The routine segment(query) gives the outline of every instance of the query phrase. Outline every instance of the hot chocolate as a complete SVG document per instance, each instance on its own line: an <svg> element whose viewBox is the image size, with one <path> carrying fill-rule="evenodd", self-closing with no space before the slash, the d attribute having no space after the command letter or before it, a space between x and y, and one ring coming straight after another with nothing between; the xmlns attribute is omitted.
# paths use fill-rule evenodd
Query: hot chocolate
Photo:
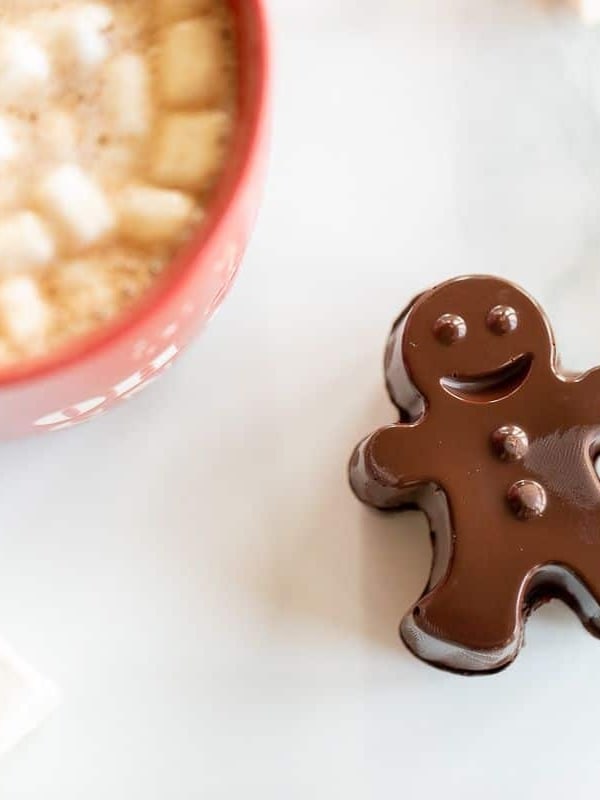
<svg viewBox="0 0 600 800"><path fill-rule="evenodd" d="M212 189L226 159L235 106L233 25L225 0L106 0L92 4L65 0L17 0L0 13L0 365L41 353L114 317L145 291L202 221Z"/></svg>

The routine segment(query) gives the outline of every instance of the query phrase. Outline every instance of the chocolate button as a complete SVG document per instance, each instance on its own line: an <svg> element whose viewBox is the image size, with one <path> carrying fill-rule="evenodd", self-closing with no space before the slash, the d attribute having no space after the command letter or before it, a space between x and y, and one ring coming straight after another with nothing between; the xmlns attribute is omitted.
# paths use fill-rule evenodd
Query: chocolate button
<svg viewBox="0 0 600 800"><path fill-rule="evenodd" d="M543 515L547 506L547 496L543 487L538 482L527 480L522 480L517 482L509 489L508 496L508 501L511 508L518 518L524 520L529 520Z"/></svg>
<svg viewBox="0 0 600 800"><path fill-rule="evenodd" d="M526 433L522 429L515 425L507 425L499 428L492 435L492 444L497 456L504 461L516 462L522 460L526 454L529 448L529 441Z"/></svg>

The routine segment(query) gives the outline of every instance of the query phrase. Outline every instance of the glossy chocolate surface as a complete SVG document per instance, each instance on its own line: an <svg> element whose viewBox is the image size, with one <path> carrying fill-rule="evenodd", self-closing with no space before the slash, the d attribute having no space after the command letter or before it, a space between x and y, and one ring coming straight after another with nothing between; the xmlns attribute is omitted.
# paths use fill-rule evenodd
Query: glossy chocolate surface
<svg viewBox="0 0 600 800"><path fill-rule="evenodd" d="M386 379L391 398L400 411L402 422L382 428L359 444L350 463L351 484L359 499L380 509L422 508L430 520L434 545L433 569L423 595L403 619L400 633L415 655L435 665L462 672L493 672L511 663L522 645L525 618L534 607L547 598L560 597L576 611L589 631L600 638L600 483L592 462L600 450L600 369L576 378L558 373L553 335L541 308L521 289L498 278L474 276L454 279L419 296L394 325L386 353Z"/></svg>

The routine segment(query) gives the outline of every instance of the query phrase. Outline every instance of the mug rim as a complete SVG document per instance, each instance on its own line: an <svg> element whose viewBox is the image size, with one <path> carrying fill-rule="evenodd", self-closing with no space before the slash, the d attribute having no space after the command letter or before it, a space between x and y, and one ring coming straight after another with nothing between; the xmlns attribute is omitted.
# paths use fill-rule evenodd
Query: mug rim
<svg viewBox="0 0 600 800"><path fill-rule="evenodd" d="M115 319L99 326L87 334L76 336L41 356L28 357L0 368L0 389L71 369L100 354L108 348L116 345L141 326L176 294L196 270L206 268L206 264L199 264L202 255L220 235L246 182L261 145L262 131L268 113L270 70L270 39L265 0L243 0L233 5L243 8L252 20L255 38L251 42L250 52L240 59L238 74L240 80L246 80L245 68L250 60L253 66L252 75L246 88L248 95L236 121L236 129L239 134L229 152L230 168L226 167L218 182L216 191L208 207L206 220L197 233L171 261L165 270L164 280L158 279L131 308L117 315Z"/></svg>

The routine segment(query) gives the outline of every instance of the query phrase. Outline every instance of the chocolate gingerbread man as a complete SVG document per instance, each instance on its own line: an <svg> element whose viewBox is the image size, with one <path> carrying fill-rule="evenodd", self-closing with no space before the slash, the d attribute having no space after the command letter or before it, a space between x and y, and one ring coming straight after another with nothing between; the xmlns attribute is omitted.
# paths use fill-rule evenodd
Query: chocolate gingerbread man
<svg viewBox="0 0 600 800"><path fill-rule="evenodd" d="M389 392L402 421L379 429L356 448L350 464L350 482L359 499L379 509L422 508L431 525L434 555L431 574L424 594L401 621L401 636L419 658L447 669L468 673L497 671L514 660L523 642L524 620L535 606L551 598L561 598L574 609L590 632L600 638L600 483L593 463L600 450L600 368L579 377L559 373L552 332L540 307L522 290L503 280L483 275L454 279L419 296L393 326L384 364Z"/></svg>

